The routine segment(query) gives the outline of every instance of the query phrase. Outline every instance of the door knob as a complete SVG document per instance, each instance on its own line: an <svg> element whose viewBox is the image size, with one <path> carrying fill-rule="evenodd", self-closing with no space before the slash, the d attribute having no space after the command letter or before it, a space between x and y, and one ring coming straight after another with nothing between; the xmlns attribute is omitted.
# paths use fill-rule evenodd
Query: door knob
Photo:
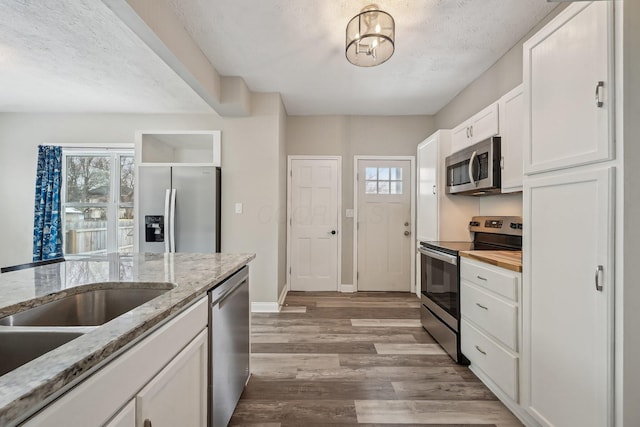
<svg viewBox="0 0 640 427"><path fill-rule="evenodd" d="M404 231L404 236L409 236L411 234L410 231Z"/></svg>
<svg viewBox="0 0 640 427"><path fill-rule="evenodd" d="M336 230L331 230L329 233L329 234L334 235L338 234L337 233Z"/></svg>

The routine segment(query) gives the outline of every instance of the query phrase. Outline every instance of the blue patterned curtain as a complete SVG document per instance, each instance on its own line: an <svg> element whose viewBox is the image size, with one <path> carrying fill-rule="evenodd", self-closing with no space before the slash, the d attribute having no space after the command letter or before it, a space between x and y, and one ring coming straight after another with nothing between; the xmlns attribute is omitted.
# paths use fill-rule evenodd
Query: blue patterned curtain
<svg viewBox="0 0 640 427"><path fill-rule="evenodd" d="M62 234L60 212L60 196L62 161L62 147L48 146L39 146L35 195L33 251L33 261L44 260L62 257Z"/></svg>

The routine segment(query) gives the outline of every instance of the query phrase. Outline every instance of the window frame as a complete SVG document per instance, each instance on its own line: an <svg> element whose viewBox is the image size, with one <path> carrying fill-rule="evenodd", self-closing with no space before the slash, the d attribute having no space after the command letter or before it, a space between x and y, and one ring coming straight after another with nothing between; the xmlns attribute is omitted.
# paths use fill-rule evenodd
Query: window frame
<svg viewBox="0 0 640 427"><path fill-rule="evenodd" d="M133 198L129 204L121 202L121 193L120 181L122 169L121 157L132 157L135 171L135 153L133 149L126 148L70 148L62 147L62 183L60 196L61 200L61 216L63 239L63 253L66 258L86 256L94 253L89 252L70 254L66 254L66 236L67 230L66 214L67 207L93 207L106 209L107 215L107 236L106 253L119 252L118 232L119 226L119 208L131 208L133 213L134 231L136 215ZM109 197L107 202L67 202L67 164L68 158L77 156L101 156L110 158ZM134 190L137 182L134 174ZM130 251L133 252L133 246Z"/></svg>

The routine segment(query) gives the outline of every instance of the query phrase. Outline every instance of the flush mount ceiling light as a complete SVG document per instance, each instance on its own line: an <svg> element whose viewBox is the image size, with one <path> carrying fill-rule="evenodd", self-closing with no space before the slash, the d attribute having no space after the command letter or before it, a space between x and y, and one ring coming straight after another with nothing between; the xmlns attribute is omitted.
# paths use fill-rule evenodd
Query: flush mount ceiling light
<svg viewBox="0 0 640 427"><path fill-rule="evenodd" d="M395 35L395 22L391 15L381 10L375 5L369 5L349 21L346 30L346 58L354 65L365 67L375 66L386 62L392 55L394 51Z"/></svg>

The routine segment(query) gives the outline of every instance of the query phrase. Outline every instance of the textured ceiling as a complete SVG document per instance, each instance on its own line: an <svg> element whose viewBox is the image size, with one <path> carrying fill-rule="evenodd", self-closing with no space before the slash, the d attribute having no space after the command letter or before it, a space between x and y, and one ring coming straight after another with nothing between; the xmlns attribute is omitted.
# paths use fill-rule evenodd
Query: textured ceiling
<svg viewBox="0 0 640 427"><path fill-rule="evenodd" d="M460 91L492 65L538 22L557 5L543 0L380 0L375 3L393 16L396 23L396 51L389 61L377 67L359 68L348 63L344 54L345 27L348 21L370 2L361 0L273 0L267 1L245 0L167 0L186 28L221 74L242 76L252 91L281 92L289 115L327 114L434 114L445 105Z"/></svg>
<svg viewBox="0 0 640 427"><path fill-rule="evenodd" d="M348 63L344 55L344 32L348 20L370 2L362 0L166 0L214 66L223 75L243 77L252 91L281 93L288 113L292 115L325 114L434 114L497 60L556 5L542 0L379 0L376 4L394 16L396 23L396 52L389 61L379 67L359 68ZM175 112L210 112L211 108L99 0L0 0L0 111Z"/></svg>
<svg viewBox="0 0 640 427"><path fill-rule="evenodd" d="M133 112L137 113L156 112L212 112L211 108L99 0L0 0L0 111L73 112Z"/></svg>

